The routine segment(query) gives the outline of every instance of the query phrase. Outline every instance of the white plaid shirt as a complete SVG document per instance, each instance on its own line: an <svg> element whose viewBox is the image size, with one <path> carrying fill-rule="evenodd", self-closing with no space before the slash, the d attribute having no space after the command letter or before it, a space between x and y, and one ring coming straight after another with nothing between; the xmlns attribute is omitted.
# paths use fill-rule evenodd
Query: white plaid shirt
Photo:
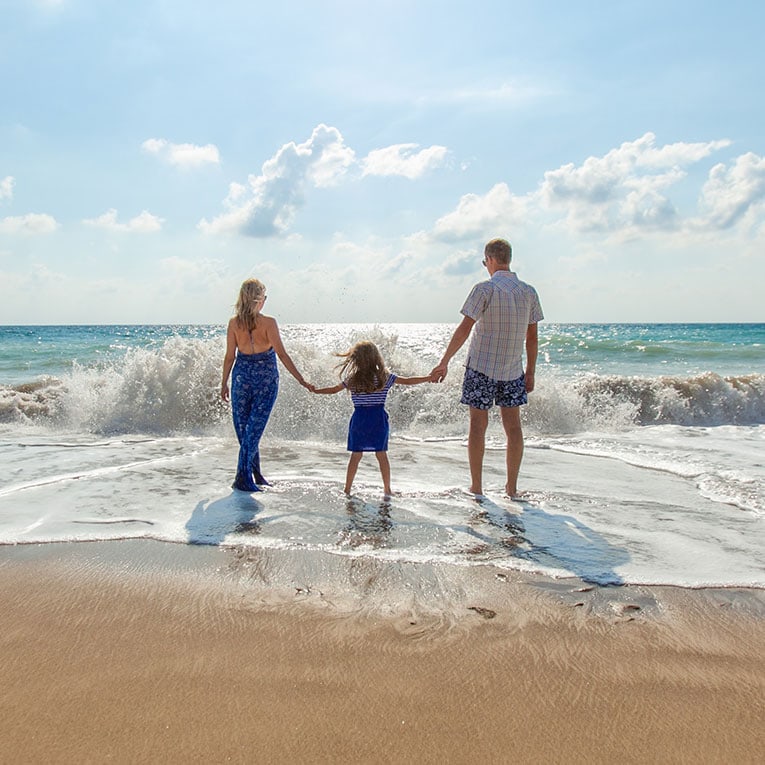
<svg viewBox="0 0 765 765"><path fill-rule="evenodd" d="M460 313L476 321L473 331L465 366L480 372L497 381L508 381L518 379L523 373L523 355L528 325L536 323L544 318L538 295L533 287L519 280L514 272L499 269L489 280L474 285Z"/></svg>

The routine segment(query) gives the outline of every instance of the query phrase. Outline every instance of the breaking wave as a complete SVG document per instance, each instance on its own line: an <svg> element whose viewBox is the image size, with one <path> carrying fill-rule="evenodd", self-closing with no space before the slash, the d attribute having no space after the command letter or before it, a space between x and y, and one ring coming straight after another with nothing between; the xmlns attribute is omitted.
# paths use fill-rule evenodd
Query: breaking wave
<svg viewBox="0 0 765 765"><path fill-rule="evenodd" d="M78 367L59 377L42 377L24 384L0 387L0 423L29 424L97 433L199 433L230 430L229 409L218 397L223 350L220 339L195 339L171 337L158 347L129 349L123 357L98 366ZM528 432L542 435L663 424L694 426L765 424L765 375L755 374L726 377L711 373L688 377L637 377L613 375L562 376L552 367L538 373L537 387L522 415ZM464 437L466 417L459 402L461 378L457 365L442 385L399 386L388 399L393 431L423 438ZM299 386L282 368L280 396L268 427L272 435L293 440L343 440L351 408L345 395L315 397ZM335 358L311 344L292 341L290 353L307 378L323 385L335 379ZM401 374L422 374L435 360L424 359L389 340L386 352L391 368Z"/></svg>

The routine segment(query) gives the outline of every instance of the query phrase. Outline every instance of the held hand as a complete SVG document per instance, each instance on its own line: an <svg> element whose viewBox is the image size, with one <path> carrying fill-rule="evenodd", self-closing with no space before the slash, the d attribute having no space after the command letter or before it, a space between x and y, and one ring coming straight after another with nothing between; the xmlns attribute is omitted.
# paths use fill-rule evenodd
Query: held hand
<svg viewBox="0 0 765 765"><path fill-rule="evenodd" d="M316 392L316 386L313 384L304 381L303 383L304 387L306 387L309 392L314 393Z"/></svg>
<svg viewBox="0 0 765 765"><path fill-rule="evenodd" d="M448 364L442 363L433 368L430 374L430 381L440 383L446 378L448 370Z"/></svg>

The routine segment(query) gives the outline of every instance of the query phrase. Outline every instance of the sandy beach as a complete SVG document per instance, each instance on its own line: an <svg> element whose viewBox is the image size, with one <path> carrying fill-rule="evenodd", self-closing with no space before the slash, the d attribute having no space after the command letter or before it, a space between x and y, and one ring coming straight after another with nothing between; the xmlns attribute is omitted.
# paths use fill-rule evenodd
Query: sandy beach
<svg viewBox="0 0 765 765"><path fill-rule="evenodd" d="M120 542L11 546L0 548L0 621L1 625L0 702L2 762L737 762L758 762L765 745L765 613L762 591L590 586L576 580L561 582L498 573L489 567L475 569L475 588L467 587L446 612L401 599L398 605L363 609L310 587L268 586L255 575L257 564L236 565L237 551L135 540Z"/></svg>

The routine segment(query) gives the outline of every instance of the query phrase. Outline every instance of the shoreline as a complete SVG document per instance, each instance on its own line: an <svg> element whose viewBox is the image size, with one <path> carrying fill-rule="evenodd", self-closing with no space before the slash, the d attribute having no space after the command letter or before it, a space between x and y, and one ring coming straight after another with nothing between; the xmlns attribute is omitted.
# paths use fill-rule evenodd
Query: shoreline
<svg viewBox="0 0 765 765"><path fill-rule="evenodd" d="M557 581L479 566L453 579L440 567L367 564L318 556L298 567L299 550L252 556L248 551L135 540L0 547L0 617L3 661L0 676L0 712L4 721L4 754L12 762L132 761L281 762L614 762L677 761L754 763L765 746L765 598L762 591L738 588L600 587L575 580Z"/></svg>

